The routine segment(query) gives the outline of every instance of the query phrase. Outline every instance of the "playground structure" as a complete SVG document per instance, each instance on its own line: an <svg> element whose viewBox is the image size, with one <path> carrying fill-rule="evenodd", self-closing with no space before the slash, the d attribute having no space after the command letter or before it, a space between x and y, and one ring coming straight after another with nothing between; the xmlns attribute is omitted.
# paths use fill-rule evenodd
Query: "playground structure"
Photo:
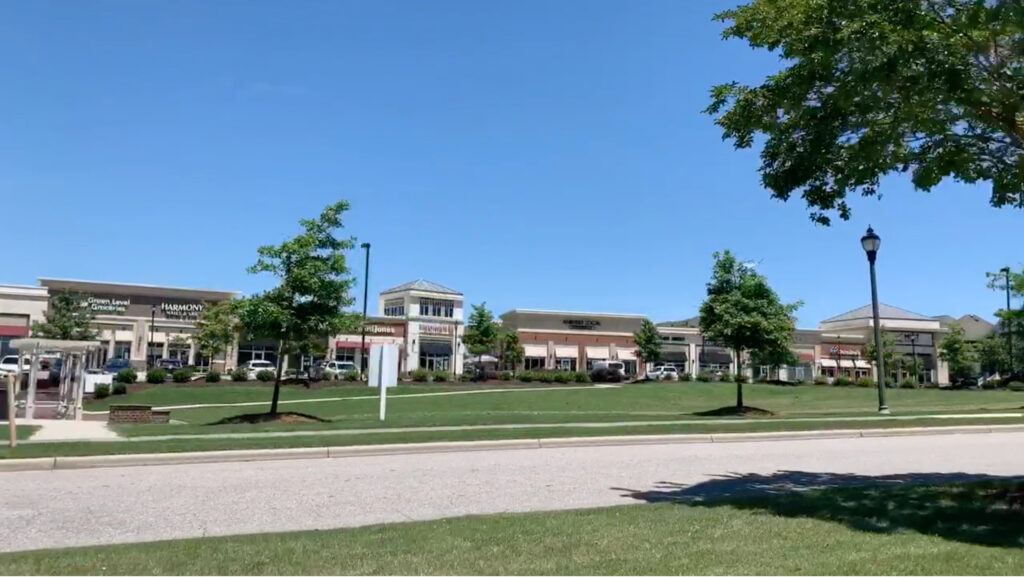
<svg viewBox="0 0 1024 577"><path fill-rule="evenodd" d="M10 346L18 352L20 367L27 358L30 368L28 372L24 405L24 420L35 421L37 409L53 409L49 418L81 420L83 394L92 390L92 381L107 375L90 374L98 367L103 344L98 341L79 341L33 338L23 338L10 341ZM38 400L40 371L44 361L50 363L51 371L49 382L53 381L53 367L57 367L57 395L55 400Z"/></svg>

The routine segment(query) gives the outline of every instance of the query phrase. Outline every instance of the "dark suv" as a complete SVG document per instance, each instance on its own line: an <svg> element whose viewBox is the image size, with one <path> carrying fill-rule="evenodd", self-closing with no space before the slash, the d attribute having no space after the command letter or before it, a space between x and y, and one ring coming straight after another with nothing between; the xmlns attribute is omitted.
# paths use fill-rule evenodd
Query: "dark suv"
<svg viewBox="0 0 1024 577"><path fill-rule="evenodd" d="M176 359L161 359L156 362L155 368L158 368L170 373L182 368L183 368L184 364L180 360Z"/></svg>

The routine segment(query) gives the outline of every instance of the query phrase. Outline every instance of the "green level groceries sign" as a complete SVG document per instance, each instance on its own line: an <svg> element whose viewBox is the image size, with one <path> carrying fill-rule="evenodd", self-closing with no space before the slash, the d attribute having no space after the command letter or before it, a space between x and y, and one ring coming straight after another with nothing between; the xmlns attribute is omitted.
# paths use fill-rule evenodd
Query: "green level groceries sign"
<svg viewBox="0 0 1024 577"><path fill-rule="evenodd" d="M84 305L95 313L113 313L122 314L126 312L131 303L130 298L114 298L90 296L85 301Z"/></svg>

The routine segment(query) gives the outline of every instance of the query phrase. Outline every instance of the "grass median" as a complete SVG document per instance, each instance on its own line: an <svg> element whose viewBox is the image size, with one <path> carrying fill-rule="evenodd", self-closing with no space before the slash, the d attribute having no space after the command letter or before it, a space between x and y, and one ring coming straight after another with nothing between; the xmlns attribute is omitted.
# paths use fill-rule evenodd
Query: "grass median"
<svg viewBox="0 0 1024 577"><path fill-rule="evenodd" d="M567 574L571 575L638 574L983 575L1024 573L1024 530L1017 511L1010 510L1008 483L994 481L964 484L870 486L806 491L726 500L652 504L565 512L484 516L339 530L212 538L44 551L0 555L0 572L7 574L385 574ZM679 489L680 495L700 488Z"/></svg>

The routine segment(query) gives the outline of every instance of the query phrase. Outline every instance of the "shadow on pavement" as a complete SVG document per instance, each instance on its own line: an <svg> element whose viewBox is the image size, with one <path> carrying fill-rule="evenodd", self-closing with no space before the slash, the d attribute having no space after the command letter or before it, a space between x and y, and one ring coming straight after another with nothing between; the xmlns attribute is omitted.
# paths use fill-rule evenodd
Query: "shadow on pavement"
<svg viewBox="0 0 1024 577"><path fill-rule="evenodd" d="M728 474L692 486L663 481L650 490L612 489L625 492L624 497L655 503L674 503L706 507L726 506L746 510L757 510L784 517L811 518L841 523L854 530L881 533L916 532L961 542L998 547L1024 548L1024 477L1006 477L961 473L915 473L881 476L791 471L780 471L770 475L754 474Z"/></svg>

